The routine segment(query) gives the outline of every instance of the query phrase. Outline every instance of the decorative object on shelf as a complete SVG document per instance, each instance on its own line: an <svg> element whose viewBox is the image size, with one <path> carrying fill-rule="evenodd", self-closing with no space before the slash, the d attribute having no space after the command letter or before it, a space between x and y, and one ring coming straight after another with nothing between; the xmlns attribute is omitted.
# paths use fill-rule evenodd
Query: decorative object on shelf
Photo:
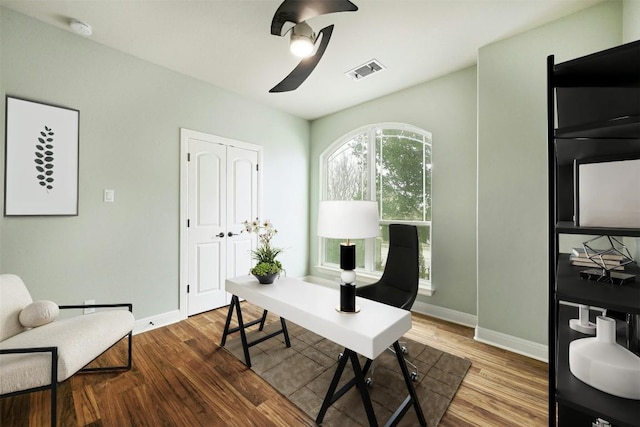
<svg viewBox="0 0 640 427"><path fill-rule="evenodd" d="M640 358L622 346L616 343L616 323L615 319L599 315L596 319L596 337L579 339L571 342L569 346L569 367L572 374L579 379L590 386L609 394L628 399L640 399Z"/></svg>
<svg viewBox="0 0 640 427"><path fill-rule="evenodd" d="M574 248L570 257L571 264L575 266L592 267L601 268L602 263L613 270L617 270L621 271L624 270L624 265L628 264L629 257L616 253L605 253L597 254L594 252L588 251L583 247L578 248ZM588 256L598 256L598 262L591 260Z"/></svg>
<svg viewBox="0 0 640 427"><path fill-rule="evenodd" d="M282 248L276 248L271 245L271 240L278 232L269 220L261 221L257 218L251 222L247 220L243 221L244 231L257 234L258 240L258 245L256 249L252 251L252 257L257 263L250 271L258 280L262 284L272 284L283 270L282 264L275 258L282 252Z"/></svg>
<svg viewBox="0 0 640 427"><path fill-rule="evenodd" d="M592 322L589 321L589 306L580 304L578 308L579 310L579 319L570 319L569 324L570 328L579 332L590 335L595 335L596 331L596 325Z"/></svg>
<svg viewBox="0 0 640 427"><path fill-rule="evenodd" d="M638 182L640 182L640 154L637 154L614 158L607 157L603 158L579 159L574 160L575 167L575 221L577 226L588 227L640 228L640 193L637 189Z"/></svg>
<svg viewBox="0 0 640 427"><path fill-rule="evenodd" d="M62 107L6 96L6 127L5 216L50 215L78 215L78 152L79 130L79 111Z"/></svg>
<svg viewBox="0 0 640 427"><path fill-rule="evenodd" d="M583 242L583 252L587 260L595 264L599 268L584 270L580 272L580 277L584 279L613 284L622 284L635 281L635 275L611 271L615 268L623 267L634 261L627 247L621 241L614 237L610 236L599 236ZM608 242L609 247L605 249L595 249L592 247L593 243L604 238ZM613 266L612 259L617 259L618 263Z"/></svg>
<svg viewBox="0 0 640 427"><path fill-rule="evenodd" d="M350 239L361 239L377 237L380 231L377 202L373 201L321 201L319 205L317 234L321 237L336 239L348 239L340 247L340 268L342 268L340 290L340 302L339 311L352 313L360 311L355 302L356 296L355 274L356 260L356 246Z"/></svg>
<svg viewBox="0 0 640 427"><path fill-rule="evenodd" d="M592 424L592 427L611 427L611 423L608 421L601 418L597 418Z"/></svg>

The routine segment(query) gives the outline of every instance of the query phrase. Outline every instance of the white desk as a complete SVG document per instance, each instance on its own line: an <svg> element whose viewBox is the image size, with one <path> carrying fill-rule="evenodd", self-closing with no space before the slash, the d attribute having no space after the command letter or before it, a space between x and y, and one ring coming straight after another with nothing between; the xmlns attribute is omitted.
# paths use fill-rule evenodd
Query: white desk
<svg viewBox="0 0 640 427"><path fill-rule="evenodd" d="M377 425L364 379L372 360L388 347L393 345L410 394L388 423L393 425L413 404L422 425L426 425L399 345L397 340L411 328L411 316L409 311L357 297L356 304L361 310L357 313L341 313L334 308L339 305L339 289L333 289L292 278L281 278L271 285L261 285L253 276L242 276L226 280L226 290L234 295L229 310L221 345L224 346L228 334L239 331L241 334L246 364L251 367L249 347L281 333L285 335L286 345L290 346L285 318L344 347L345 351L341 359L316 422L320 424L328 407L332 404L354 385L358 386L371 425ZM259 323L261 330L268 310L281 316L282 329L270 335L250 343L246 339L245 328ZM243 298L265 310L261 319L246 323L243 322L239 298ZM347 361L351 361L356 377L339 391L335 391ZM235 308L239 327L230 329L230 323ZM369 360L361 369L356 353L364 356Z"/></svg>

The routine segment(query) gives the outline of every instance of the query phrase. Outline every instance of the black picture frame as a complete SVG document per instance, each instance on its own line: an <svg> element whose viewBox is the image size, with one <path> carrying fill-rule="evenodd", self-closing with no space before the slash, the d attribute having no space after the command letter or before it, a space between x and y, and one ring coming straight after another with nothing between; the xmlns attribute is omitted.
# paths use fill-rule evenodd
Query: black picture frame
<svg viewBox="0 0 640 427"><path fill-rule="evenodd" d="M79 110L6 95L5 124L5 195L4 216L78 216L79 184Z"/></svg>

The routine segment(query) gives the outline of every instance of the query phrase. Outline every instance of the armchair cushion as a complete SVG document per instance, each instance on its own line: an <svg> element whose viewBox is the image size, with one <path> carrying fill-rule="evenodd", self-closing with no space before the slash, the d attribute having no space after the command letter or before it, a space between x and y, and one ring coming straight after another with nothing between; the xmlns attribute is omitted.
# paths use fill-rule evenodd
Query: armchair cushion
<svg viewBox="0 0 640 427"><path fill-rule="evenodd" d="M22 325L27 328L33 328L50 323L55 320L59 313L59 309L58 305L51 301L44 300L40 300L32 303L25 307L20 313L19 320Z"/></svg>

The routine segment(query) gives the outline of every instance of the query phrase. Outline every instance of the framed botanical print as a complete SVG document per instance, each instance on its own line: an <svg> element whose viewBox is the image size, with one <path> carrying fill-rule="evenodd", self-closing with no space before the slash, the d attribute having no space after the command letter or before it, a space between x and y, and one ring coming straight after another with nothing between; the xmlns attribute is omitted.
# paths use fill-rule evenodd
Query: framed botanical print
<svg viewBox="0 0 640 427"><path fill-rule="evenodd" d="M78 215L78 174L79 152L79 111L72 109L6 96L5 183L5 201L4 216L69 215Z"/></svg>

